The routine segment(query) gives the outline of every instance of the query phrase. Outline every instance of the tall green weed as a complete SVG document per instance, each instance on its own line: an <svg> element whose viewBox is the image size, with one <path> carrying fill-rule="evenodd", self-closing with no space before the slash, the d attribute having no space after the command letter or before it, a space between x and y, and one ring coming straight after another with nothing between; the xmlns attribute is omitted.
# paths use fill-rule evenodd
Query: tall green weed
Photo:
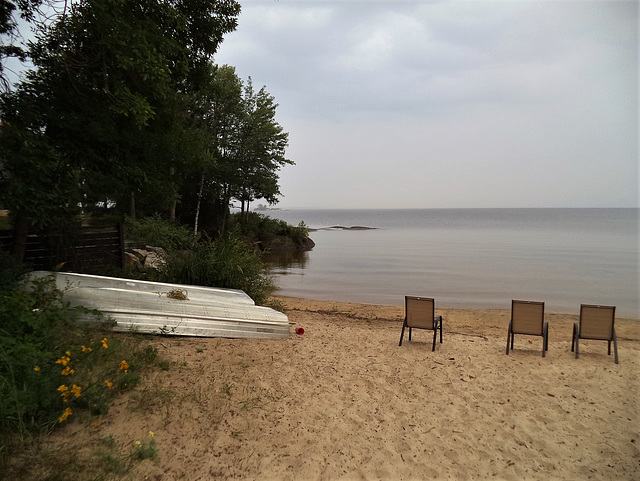
<svg viewBox="0 0 640 481"><path fill-rule="evenodd" d="M244 291L248 295L258 304L264 304L275 288L271 279L264 274L265 268L260 256L243 241L235 229L213 241L204 242L185 253L176 252L171 254L165 269L161 271L159 280L165 282L215 287L239 289Z"/></svg>

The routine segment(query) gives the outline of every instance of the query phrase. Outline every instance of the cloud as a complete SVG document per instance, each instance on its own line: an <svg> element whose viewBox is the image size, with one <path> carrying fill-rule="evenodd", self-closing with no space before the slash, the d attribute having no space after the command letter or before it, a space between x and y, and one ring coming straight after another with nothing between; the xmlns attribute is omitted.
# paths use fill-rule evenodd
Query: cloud
<svg viewBox="0 0 640 481"><path fill-rule="evenodd" d="M236 66L241 77L251 75L256 85L265 85L279 103L278 118L290 135L289 157L298 164L282 171L281 182L286 204L302 206L385 206L406 207L638 205L638 4L633 2L457 2L280 1L244 3L239 28L225 40L217 59Z"/></svg>

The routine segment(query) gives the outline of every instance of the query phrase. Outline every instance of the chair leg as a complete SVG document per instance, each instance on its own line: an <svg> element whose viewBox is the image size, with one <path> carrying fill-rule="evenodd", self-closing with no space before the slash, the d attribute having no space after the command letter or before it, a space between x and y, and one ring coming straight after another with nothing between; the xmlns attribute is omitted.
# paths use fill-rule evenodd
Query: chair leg
<svg viewBox="0 0 640 481"><path fill-rule="evenodd" d="M572 352L575 344L575 358L578 359L579 357L579 344L580 332L578 323L574 323L574 328L572 346Z"/></svg>
<svg viewBox="0 0 640 481"><path fill-rule="evenodd" d="M611 355L611 340L608 340L608 355Z"/></svg>
<svg viewBox="0 0 640 481"><path fill-rule="evenodd" d="M437 336L437 323L434 327L433 340L432 352L435 351Z"/></svg>
<svg viewBox="0 0 640 481"><path fill-rule="evenodd" d="M399 343L399 346L401 346L403 341L404 331L405 333L406 322L406 318L403 322L402 328L401 335Z"/></svg>
<svg viewBox="0 0 640 481"><path fill-rule="evenodd" d="M542 357L546 357L546 352L548 348L548 322L544 322L543 337Z"/></svg>
<svg viewBox="0 0 640 481"><path fill-rule="evenodd" d="M574 323L572 337L571 353L575 351L575 347L576 333L578 327L577 323Z"/></svg>
<svg viewBox="0 0 640 481"><path fill-rule="evenodd" d="M509 324L507 342L506 351L506 355L510 354L509 353L510 341L511 341L512 333L512 319Z"/></svg>
<svg viewBox="0 0 640 481"><path fill-rule="evenodd" d="M409 327L409 341L413 340L412 339L412 329L413 328Z"/></svg>
<svg viewBox="0 0 640 481"><path fill-rule="evenodd" d="M618 364L618 359L617 340L615 330L613 330L613 335L614 353L614 359L616 364Z"/></svg>
<svg viewBox="0 0 640 481"><path fill-rule="evenodd" d="M439 316L439 320L440 336L440 343L444 342L443 341L443 320L442 316Z"/></svg>

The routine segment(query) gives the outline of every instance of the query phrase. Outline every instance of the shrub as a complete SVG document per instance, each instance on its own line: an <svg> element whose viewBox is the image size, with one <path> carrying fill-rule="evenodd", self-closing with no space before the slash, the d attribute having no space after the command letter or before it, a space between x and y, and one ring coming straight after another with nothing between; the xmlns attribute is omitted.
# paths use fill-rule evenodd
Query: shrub
<svg viewBox="0 0 640 481"><path fill-rule="evenodd" d="M258 304L263 304L275 288L271 279L263 273L265 268L259 254L251 250L239 236L236 229L213 241L208 241L185 253L173 253L158 280L165 282L237 289L243 290Z"/></svg>
<svg viewBox="0 0 640 481"><path fill-rule="evenodd" d="M23 275L27 272L27 267L16 258L6 251L0 249L0 291L11 289L17 287L18 282Z"/></svg>
<svg viewBox="0 0 640 481"><path fill-rule="evenodd" d="M23 444L30 435L49 430L59 424L83 415L97 416L97 423L101 422L99 416L106 414L111 399L118 391L134 387L139 381L138 369L155 360L158 351L143 345L132 336L105 336L106 323L76 322L77 314L91 312L81 307L72 307L64 298L64 293L56 288L53 275L33 281L31 292L15 288L0 291L0 393L0 461L5 460L15 446Z"/></svg>
<svg viewBox="0 0 640 481"><path fill-rule="evenodd" d="M230 216L229 224L232 229L238 229L239 233L251 243L259 242L264 245L269 244L275 237L286 237L291 239L296 245L300 245L308 236L308 229L304 222L300 222L297 226L293 226L282 220L274 219L255 212L243 213L235 213Z"/></svg>
<svg viewBox="0 0 640 481"><path fill-rule="evenodd" d="M193 246L194 242L193 232L187 227L178 223L167 220L158 215L140 219L134 219L129 217L125 217L124 228L125 239L158 247L161 247L166 250L187 249Z"/></svg>

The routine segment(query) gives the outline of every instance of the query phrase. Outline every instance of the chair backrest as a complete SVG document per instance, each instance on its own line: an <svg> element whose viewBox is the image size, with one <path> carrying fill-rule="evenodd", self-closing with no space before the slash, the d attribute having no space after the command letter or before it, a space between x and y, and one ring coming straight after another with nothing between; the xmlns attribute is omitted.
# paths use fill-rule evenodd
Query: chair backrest
<svg viewBox="0 0 640 481"><path fill-rule="evenodd" d="M544 302L515 300L512 300L512 310L511 314L513 333L543 336L544 322Z"/></svg>
<svg viewBox="0 0 640 481"><path fill-rule="evenodd" d="M612 340L613 336L615 313L615 306L586 305L582 304L580 311L580 330L579 334L580 338L604 340Z"/></svg>
<svg viewBox="0 0 640 481"><path fill-rule="evenodd" d="M413 328L434 329L435 302L433 298L416 297L410 296L405 296L405 311L407 322L407 326Z"/></svg>

